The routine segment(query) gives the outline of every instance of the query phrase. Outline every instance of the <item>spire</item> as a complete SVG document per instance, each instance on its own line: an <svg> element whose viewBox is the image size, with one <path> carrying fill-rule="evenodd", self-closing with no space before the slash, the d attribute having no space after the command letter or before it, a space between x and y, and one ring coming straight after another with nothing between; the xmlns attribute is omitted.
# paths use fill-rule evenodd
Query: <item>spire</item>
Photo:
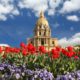
<svg viewBox="0 0 80 80"><path fill-rule="evenodd" d="M44 12L42 10L40 13L40 18L43 17L44 17Z"/></svg>

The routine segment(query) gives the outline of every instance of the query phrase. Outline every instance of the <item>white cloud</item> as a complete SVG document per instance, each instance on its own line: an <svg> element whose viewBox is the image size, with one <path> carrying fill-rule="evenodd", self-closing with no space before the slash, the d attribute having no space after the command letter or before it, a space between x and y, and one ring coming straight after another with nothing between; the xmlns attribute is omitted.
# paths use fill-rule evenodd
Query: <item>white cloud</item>
<svg viewBox="0 0 80 80"><path fill-rule="evenodd" d="M39 14L41 10L45 12L46 11L47 11L49 15L53 15L54 14L56 10L55 10L57 6L58 8L59 4L63 1L61 0L22 0L19 2L19 6L20 8L24 8L31 9L34 13L35 11L36 16L37 15Z"/></svg>
<svg viewBox="0 0 80 80"><path fill-rule="evenodd" d="M0 44L0 46L9 47L9 45L7 44Z"/></svg>
<svg viewBox="0 0 80 80"><path fill-rule="evenodd" d="M4 20L3 21L7 20L7 17L4 15L0 15L0 20Z"/></svg>
<svg viewBox="0 0 80 80"><path fill-rule="evenodd" d="M49 16L50 15L54 15L55 13L59 13L59 8L60 10L60 12L64 13L73 12L71 11L76 11L80 10L80 0L66 0L67 1L63 2L65 0L16 0L17 1L16 5L14 2L16 1L14 0L0 0L0 20L4 20L3 21L7 20L8 17L12 17L10 18L14 17L14 14L16 16L20 14L21 13L19 9L27 9L32 10L33 14L34 13L37 17L42 9L43 12L47 12ZM63 6L61 9L60 4L63 4Z"/></svg>
<svg viewBox="0 0 80 80"><path fill-rule="evenodd" d="M15 6L14 4L14 0L0 0L0 20L4 20L2 21L6 20L8 15L19 15L19 11L18 10Z"/></svg>
<svg viewBox="0 0 80 80"><path fill-rule="evenodd" d="M79 21L79 20L78 16L74 15L70 16L67 16L67 20L74 21Z"/></svg>
<svg viewBox="0 0 80 80"><path fill-rule="evenodd" d="M14 0L0 0L0 20L4 20L3 21L7 20L8 16L9 17L13 18L15 14L15 16L16 16L20 14L20 10L17 8L24 9L22 8L27 9L31 9L32 11L33 12L34 12L36 16L39 15L40 11L42 10L44 13L45 11L48 12L48 15L54 15L56 11L57 6L58 7L62 0L17 0L17 4L13 3L16 1Z"/></svg>
<svg viewBox="0 0 80 80"><path fill-rule="evenodd" d="M80 38L80 33L78 33L74 35L73 38Z"/></svg>
<svg viewBox="0 0 80 80"><path fill-rule="evenodd" d="M37 1L33 0L21 0L21 2L19 2L19 7L22 8L32 9L32 11L36 13L36 16L38 14L40 10L44 10L43 11L47 10L48 6L47 4L47 0L35 0Z"/></svg>
<svg viewBox="0 0 80 80"><path fill-rule="evenodd" d="M13 15L19 15L20 14L17 8L16 10L15 7L12 12Z"/></svg>
<svg viewBox="0 0 80 80"><path fill-rule="evenodd" d="M65 38L60 39L58 43L59 43L60 46L65 47L72 45L73 46L80 45L80 33L77 33L69 39Z"/></svg>
<svg viewBox="0 0 80 80"><path fill-rule="evenodd" d="M49 10L48 11L48 15L54 15L55 14L55 10L51 9Z"/></svg>
<svg viewBox="0 0 80 80"><path fill-rule="evenodd" d="M68 13L80 10L80 0L66 0L64 3L62 8L60 12L63 13Z"/></svg>

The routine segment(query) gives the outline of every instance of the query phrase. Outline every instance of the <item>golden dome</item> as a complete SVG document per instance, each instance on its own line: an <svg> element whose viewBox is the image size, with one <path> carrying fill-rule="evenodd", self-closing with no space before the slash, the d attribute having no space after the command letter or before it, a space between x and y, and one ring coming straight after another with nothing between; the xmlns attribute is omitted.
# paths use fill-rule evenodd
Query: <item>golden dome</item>
<svg viewBox="0 0 80 80"><path fill-rule="evenodd" d="M38 19L36 24L39 25L44 25L48 26L49 25L48 22L44 16L44 13L41 11L39 19Z"/></svg>

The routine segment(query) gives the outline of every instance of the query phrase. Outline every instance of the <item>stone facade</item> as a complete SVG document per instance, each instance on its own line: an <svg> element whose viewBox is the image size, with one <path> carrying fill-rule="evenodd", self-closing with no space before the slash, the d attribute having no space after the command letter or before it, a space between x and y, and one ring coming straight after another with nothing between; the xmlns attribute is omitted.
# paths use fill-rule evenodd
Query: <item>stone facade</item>
<svg viewBox="0 0 80 80"><path fill-rule="evenodd" d="M34 37L32 38L28 38L27 41L28 43L32 43L38 50L38 47L42 45L45 46L46 50L48 50L48 51L52 49L54 47L58 45L58 41L57 38L51 38L51 30L49 26L49 24L45 17L44 18L44 13L42 12L41 11L40 15L39 19L38 19L34 29Z"/></svg>

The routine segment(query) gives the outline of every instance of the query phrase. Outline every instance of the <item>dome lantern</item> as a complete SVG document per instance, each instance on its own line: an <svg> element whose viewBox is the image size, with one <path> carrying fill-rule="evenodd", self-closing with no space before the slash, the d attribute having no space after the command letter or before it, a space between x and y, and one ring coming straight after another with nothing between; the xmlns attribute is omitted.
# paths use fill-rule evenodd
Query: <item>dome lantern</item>
<svg viewBox="0 0 80 80"><path fill-rule="evenodd" d="M43 17L44 19L44 14L42 10L40 13L40 18L42 18Z"/></svg>

